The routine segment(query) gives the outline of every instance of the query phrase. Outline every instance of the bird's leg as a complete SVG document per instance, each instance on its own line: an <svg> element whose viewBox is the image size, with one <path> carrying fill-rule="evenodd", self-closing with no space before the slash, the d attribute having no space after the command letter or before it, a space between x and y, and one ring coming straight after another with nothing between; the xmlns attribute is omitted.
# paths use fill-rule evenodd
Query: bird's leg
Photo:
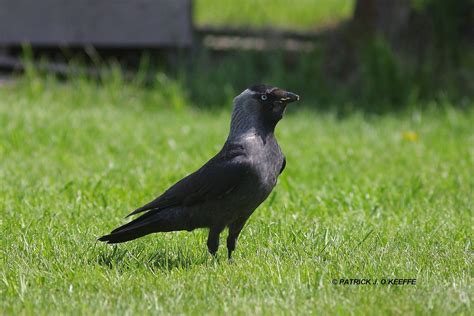
<svg viewBox="0 0 474 316"><path fill-rule="evenodd" d="M218 249L219 243L219 236L223 229L224 228L218 227L211 227L209 233L207 241L208 250L211 255L216 256L216 253Z"/></svg>
<svg viewBox="0 0 474 316"><path fill-rule="evenodd" d="M242 229L243 228L248 217L238 219L229 225L229 233L227 239L228 258L230 261L232 254L232 252L235 250L238 237Z"/></svg>

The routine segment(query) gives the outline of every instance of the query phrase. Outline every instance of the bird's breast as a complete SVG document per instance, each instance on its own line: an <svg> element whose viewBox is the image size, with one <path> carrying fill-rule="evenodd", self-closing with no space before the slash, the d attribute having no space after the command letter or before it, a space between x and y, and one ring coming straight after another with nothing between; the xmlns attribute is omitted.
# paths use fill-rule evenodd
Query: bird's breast
<svg viewBox="0 0 474 316"><path fill-rule="evenodd" d="M241 150L245 151L247 159L249 159L253 176L251 182L250 187L253 187L253 190L258 190L266 194L270 192L276 184L279 173L283 164L284 157L278 144L273 134L268 135L263 137L257 134L250 135L243 135L239 143L244 148Z"/></svg>
<svg viewBox="0 0 474 316"><path fill-rule="evenodd" d="M279 149L271 148L272 149L261 150L254 158L254 169L257 179L258 184L265 189L270 190L276 185L277 179L284 159Z"/></svg>

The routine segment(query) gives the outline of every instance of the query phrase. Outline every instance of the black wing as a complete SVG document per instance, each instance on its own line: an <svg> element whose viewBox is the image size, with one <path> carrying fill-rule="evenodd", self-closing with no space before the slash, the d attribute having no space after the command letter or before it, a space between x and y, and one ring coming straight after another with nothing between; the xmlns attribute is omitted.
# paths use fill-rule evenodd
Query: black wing
<svg viewBox="0 0 474 316"><path fill-rule="evenodd" d="M182 206L188 206L210 200L221 198L233 190L251 170L243 148L242 146L235 144L226 144L222 150L213 158L197 171L187 176L175 184L159 197L147 204L130 213L127 217L144 211L164 209L169 207Z"/></svg>

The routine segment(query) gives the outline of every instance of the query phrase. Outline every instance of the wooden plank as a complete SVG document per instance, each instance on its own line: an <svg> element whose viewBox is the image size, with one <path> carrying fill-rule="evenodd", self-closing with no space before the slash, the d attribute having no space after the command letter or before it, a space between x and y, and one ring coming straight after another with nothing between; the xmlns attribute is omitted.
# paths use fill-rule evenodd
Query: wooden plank
<svg viewBox="0 0 474 316"><path fill-rule="evenodd" d="M80 46L89 44L106 47L186 47L192 45L192 23L191 0L136 0L132 1L120 0L113 1L101 0L77 0L73 1L59 0L0 0L0 45L11 46L27 42L33 45L46 46L76 45Z"/></svg>
<svg viewBox="0 0 474 316"><path fill-rule="evenodd" d="M209 49L216 50L232 50L236 49L249 50L255 50L259 51L264 50L305 51L312 51L315 47L316 43L322 41L326 35L328 29L322 30L316 32L302 31L294 31L271 28L262 29L242 28L201 26L195 30L195 35L203 46Z"/></svg>
<svg viewBox="0 0 474 316"><path fill-rule="evenodd" d="M215 36L238 37L243 38L247 37L273 39L289 39L301 41L317 41L321 40L328 29L326 29L315 31L302 31L288 30L273 28L254 29L250 28L219 27L207 26L202 26L195 29L195 31L197 36L201 37L208 36Z"/></svg>

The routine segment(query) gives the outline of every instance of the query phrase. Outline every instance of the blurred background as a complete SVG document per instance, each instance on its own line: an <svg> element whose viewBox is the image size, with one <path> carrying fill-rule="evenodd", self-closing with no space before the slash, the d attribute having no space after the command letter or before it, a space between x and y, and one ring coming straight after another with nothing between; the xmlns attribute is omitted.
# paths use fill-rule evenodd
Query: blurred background
<svg viewBox="0 0 474 316"><path fill-rule="evenodd" d="M439 98L447 99L462 107L472 99L474 82L474 12L473 0L446 1L442 0L291 0L230 1L191 0L89 1L84 0L71 3L55 1L0 0L0 67L4 76L13 73L34 72L69 78L79 75L105 81L110 81L110 73L149 87L168 85L184 94L183 102L202 107L221 107L249 84L263 82L298 91L310 107L331 108L343 111L358 109L377 112L400 109L409 106L421 106Z"/></svg>

